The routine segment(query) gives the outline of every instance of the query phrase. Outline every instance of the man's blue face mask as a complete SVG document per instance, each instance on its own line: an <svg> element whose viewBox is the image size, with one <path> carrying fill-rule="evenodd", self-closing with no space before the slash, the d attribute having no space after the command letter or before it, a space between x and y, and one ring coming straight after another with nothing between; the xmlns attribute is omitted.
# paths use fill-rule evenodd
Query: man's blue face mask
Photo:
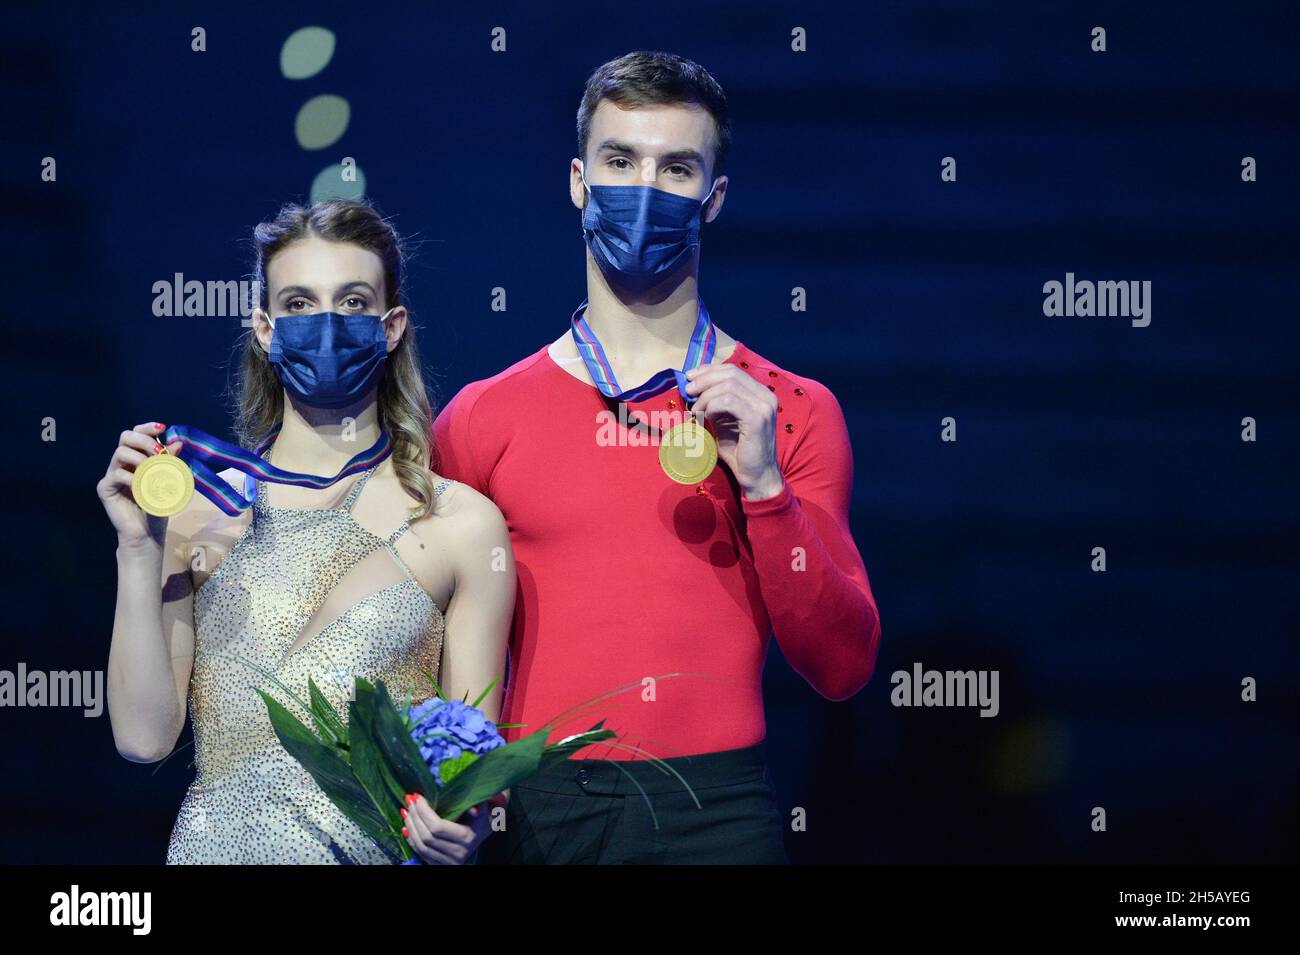
<svg viewBox="0 0 1300 955"><path fill-rule="evenodd" d="M387 357L387 343L383 322L391 310L383 316L340 313L292 314L275 318L267 356L285 389L305 405L316 408L337 409L352 405L364 398L380 381Z"/></svg>
<svg viewBox="0 0 1300 955"><path fill-rule="evenodd" d="M612 284L637 292L653 287L687 263L699 242L701 215L716 189L717 179L704 201L670 193L648 185L588 185L584 172L582 180L589 196L582 218L584 238L602 272Z"/></svg>

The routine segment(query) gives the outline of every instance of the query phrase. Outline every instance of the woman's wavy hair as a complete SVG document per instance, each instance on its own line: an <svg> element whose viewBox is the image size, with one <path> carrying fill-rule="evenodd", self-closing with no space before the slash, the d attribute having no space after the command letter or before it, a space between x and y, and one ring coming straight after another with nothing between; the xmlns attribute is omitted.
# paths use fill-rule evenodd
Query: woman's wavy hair
<svg viewBox="0 0 1300 955"><path fill-rule="evenodd" d="M404 240L370 202L328 198L306 206L286 203L272 220L258 224L253 231L254 276L260 290L260 307L269 311L265 268L273 257L289 245L312 234L329 241L355 244L376 254L382 262L387 299L383 311L404 303L403 285L406 256ZM394 446L391 458L401 485L420 502L413 518L431 512L434 499L431 469L431 406L424 384L413 319L397 345L388 355L377 397L379 424L390 433ZM283 386L251 329L244 345L237 381L237 406L235 431L242 446L253 448L283 420Z"/></svg>

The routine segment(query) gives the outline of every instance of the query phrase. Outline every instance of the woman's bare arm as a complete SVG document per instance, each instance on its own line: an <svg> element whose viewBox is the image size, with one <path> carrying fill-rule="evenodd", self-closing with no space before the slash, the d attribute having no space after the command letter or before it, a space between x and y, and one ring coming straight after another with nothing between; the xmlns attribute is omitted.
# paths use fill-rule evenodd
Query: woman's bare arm
<svg viewBox="0 0 1300 955"><path fill-rule="evenodd" d="M495 504L471 487L457 483L443 504L447 514L414 523L412 527L426 544L426 570L436 572L438 565L451 570L455 585L444 616L445 632L439 683L445 698L475 702L490 683L494 685L477 705L492 721L498 721L502 703L506 648L516 595L516 572L507 524ZM407 825L404 834L415 851L428 863L464 863L488 835L494 810L482 805L470 809L466 825L442 818L419 795L404 816ZM488 801L493 807L504 807L510 797L509 789Z"/></svg>
<svg viewBox="0 0 1300 955"><path fill-rule="evenodd" d="M183 728L194 649L193 605L188 560L189 534L202 508L197 494L185 511L169 519L152 518L142 512L131 495L130 484L136 466L151 454L159 427L148 423L124 433L97 491L118 534L117 552L118 590L108 665L108 710L118 752L129 760L148 763L163 758L175 745Z"/></svg>
<svg viewBox="0 0 1300 955"><path fill-rule="evenodd" d="M495 684L478 706L491 720L498 721L502 702L507 641L514 608L516 588L516 572L507 524L495 504L472 488L459 483L453 487L454 501L448 501L449 515L431 532L440 536L439 547L449 557L455 578L454 590L445 615L444 645L439 682L446 698L473 701L495 680Z"/></svg>

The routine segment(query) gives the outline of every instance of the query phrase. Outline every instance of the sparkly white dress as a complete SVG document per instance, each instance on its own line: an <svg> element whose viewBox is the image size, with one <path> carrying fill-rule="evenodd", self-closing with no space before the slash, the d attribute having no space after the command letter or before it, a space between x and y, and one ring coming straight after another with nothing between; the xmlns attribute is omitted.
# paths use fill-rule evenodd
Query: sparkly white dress
<svg viewBox="0 0 1300 955"><path fill-rule="evenodd" d="M259 481L251 523L194 597L195 655L189 691L189 711L194 731L196 776L186 794L169 841L167 864L274 864L389 863L388 857L329 801L308 773L281 747L256 688L267 691L310 728L310 715L284 690L250 664L263 668L306 701L310 676L344 720L354 677L384 681L396 701L409 689L417 701L431 696L441 657L444 623L439 607L416 580L393 546L409 525L409 517L385 540L360 525L350 512L373 469L358 477L341 507L330 509L290 509L266 505L266 487ZM434 492L440 494L451 482L442 481Z"/></svg>

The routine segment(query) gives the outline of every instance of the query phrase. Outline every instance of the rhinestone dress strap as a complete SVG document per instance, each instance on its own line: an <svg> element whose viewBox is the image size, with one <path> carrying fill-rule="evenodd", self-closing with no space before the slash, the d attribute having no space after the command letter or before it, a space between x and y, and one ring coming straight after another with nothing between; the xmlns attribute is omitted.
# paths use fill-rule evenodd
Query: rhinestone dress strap
<svg viewBox="0 0 1300 955"><path fill-rule="evenodd" d="M396 541L409 527L413 517L406 517L394 530L387 539L388 545L393 545ZM434 489L434 494L435 498L441 495L444 490L454 482L450 479L443 479Z"/></svg>
<svg viewBox="0 0 1300 955"><path fill-rule="evenodd" d="M365 471L355 482L341 506L342 510L350 514L352 508L360 494L363 487L380 465L375 465Z"/></svg>
<svg viewBox="0 0 1300 955"><path fill-rule="evenodd" d="M254 489L253 503L256 511L269 506L266 502L266 482L260 479L255 479L253 483ZM269 461L269 455L272 445L268 445L259 455L264 460Z"/></svg>

